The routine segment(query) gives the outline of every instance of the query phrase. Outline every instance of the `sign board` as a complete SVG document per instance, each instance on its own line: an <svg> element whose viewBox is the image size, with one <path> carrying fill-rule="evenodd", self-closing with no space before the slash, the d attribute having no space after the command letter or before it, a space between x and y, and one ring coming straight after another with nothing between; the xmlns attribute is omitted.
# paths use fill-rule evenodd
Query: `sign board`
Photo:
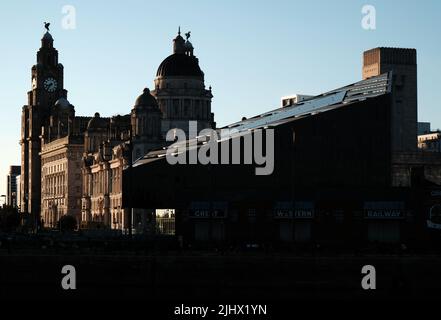
<svg viewBox="0 0 441 320"><path fill-rule="evenodd" d="M365 210L365 218L370 219L399 219L404 217L403 212L402 210L396 209L367 209L369 210Z"/></svg>
<svg viewBox="0 0 441 320"><path fill-rule="evenodd" d="M405 216L405 203L401 201L369 201L364 203L364 215L365 219L403 219Z"/></svg>
<svg viewBox="0 0 441 320"><path fill-rule="evenodd" d="M190 210L190 215L191 217L200 218L209 218L210 216L210 210L206 209L196 209L194 210Z"/></svg>
<svg viewBox="0 0 441 320"><path fill-rule="evenodd" d="M226 209L214 209L212 212L212 217L215 218L225 218L226 216Z"/></svg>
<svg viewBox="0 0 441 320"><path fill-rule="evenodd" d="M192 218L208 219L211 218L225 218L227 215L227 204L224 202L213 202L210 207L210 202L195 202L191 204L191 208L189 211L189 216Z"/></svg>
<svg viewBox="0 0 441 320"><path fill-rule="evenodd" d="M190 209L189 216L193 218L225 218L226 216L226 210L221 210L217 209L211 210L208 209L204 210L198 209L196 210L191 210Z"/></svg>
<svg viewBox="0 0 441 320"><path fill-rule="evenodd" d="M273 217L276 219L310 219L314 218L314 203L310 201L278 201L275 205L273 213Z"/></svg>
<svg viewBox="0 0 441 320"><path fill-rule="evenodd" d="M314 211L311 209L294 209L296 210L290 209L275 209L274 214L274 218L281 219L310 219L314 217Z"/></svg>

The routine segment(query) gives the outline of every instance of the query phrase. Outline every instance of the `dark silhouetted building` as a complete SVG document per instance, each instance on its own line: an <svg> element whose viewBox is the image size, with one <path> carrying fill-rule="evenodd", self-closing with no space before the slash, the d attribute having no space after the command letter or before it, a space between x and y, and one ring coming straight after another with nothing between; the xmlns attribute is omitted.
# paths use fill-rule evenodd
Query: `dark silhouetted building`
<svg viewBox="0 0 441 320"><path fill-rule="evenodd" d="M418 135L421 135L426 134L431 132L431 123L429 122L418 122Z"/></svg>
<svg viewBox="0 0 441 320"><path fill-rule="evenodd" d="M46 32L41 40L41 47L38 51L36 64L31 68L31 81L32 89L28 93L28 104L22 108L21 143L21 168L22 212L31 213L36 217L40 215L41 193L41 160L40 156L41 148L41 137L42 131L49 132L49 126L54 123L54 117L57 112L55 106L56 102L67 98L67 91L64 89L63 66L58 60L58 52L53 45L53 39L50 33ZM53 133L50 134L59 134L59 132ZM57 129L62 126L56 126Z"/></svg>
<svg viewBox="0 0 441 320"><path fill-rule="evenodd" d="M393 79L392 84L394 87L392 101L392 108L393 120L391 124L392 144L392 152L413 152L417 150L417 54L415 49L391 48L380 47L366 51L363 56L363 79L379 75L386 72L393 71Z"/></svg>
<svg viewBox="0 0 441 320"><path fill-rule="evenodd" d="M18 202L17 197L19 186L17 186L17 177L20 176L21 169L20 166L10 166L9 175L8 173L7 180L7 192L6 205L16 207Z"/></svg>
<svg viewBox="0 0 441 320"><path fill-rule="evenodd" d="M274 131L274 169L271 175L256 175L256 168L261 165L255 161L249 164L168 164L165 150L150 153L135 163L130 175L137 176L136 180L129 180L129 169L125 170L123 178L123 194L123 206L137 208L175 208L176 235L191 243L225 243L242 245L256 243L313 243L357 246L362 243L373 242L395 243L422 240L429 233L428 223L431 219L431 207L441 204L441 187L435 183L438 177L413 169L411 184L404 188L394 186L394 168L392 123L399 123L394 118L394 100L393 71L314 97L294 105L271 111L227 126L222 129L236 129L233 133L218 140L218 163L221 163L223 150L221 145L239 143L243 156L247 136L255 137L258 132ZM199 151L204 145L200 137L193 141L187 141L188 145L197 145Z"/></svg>

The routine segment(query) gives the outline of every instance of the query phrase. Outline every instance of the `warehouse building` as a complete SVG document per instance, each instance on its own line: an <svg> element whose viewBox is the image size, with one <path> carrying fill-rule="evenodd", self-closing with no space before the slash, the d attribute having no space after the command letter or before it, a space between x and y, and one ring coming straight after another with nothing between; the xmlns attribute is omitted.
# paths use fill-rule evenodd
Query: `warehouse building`
<svg viewBox="0 0 441 320"><path fill-rule="evenodd" d="M236 129L234 134L217 142L233 144L235 139L241 140L243 149L246 135L254 135L260 131L274 130L274 172L270 175L256 175L255 169L259 164L181 164L172 165L168 163L165 149L152 152L136 162L131 170L125 169L123 182L127 197L122 198L126 207L153 209L173 208L175 212L175 234L190 242L261 243L265 242L326 243L344 243L350 240L354 243L369 241L380 242L404 242L424 233L430 203L422 204L425 192L435 195L439 187L423 178L418 180L418 170L414 172L414 184L405 188L393 187L390 120L391 122L392 73L387 73L321 95L296 105L275 110L231 125L222 129ZM193 143L199 148L204 145L199 139ZM130 171L136 179L129 179Z"/></svg>
<svg viewBox="0 0 441 320"><path fill-rule="evenodd" d="M199 152L214 142L218 145L218 160L209 163L169 164L170 148L159 149L149 153L124 170L123 179L123 205L127 208L143 208L153 212L147 222L155 225L157 209L174 209L174 235L188 243L261 244L265 243L318 244L356 246L361 243L416 243L440 236L441 220L441 154L417 151L416 97L408 97L410 91L416 94L416 51L412 49L377 48L364 53L363 81L358 82L218 129L216 135L202 135L184 142L178 142L171 155L190 158L193 151ZM260 141L266 157L273 152L273 166L271 174L259 175L256 168L262 167L262 162L255 158L250 161L245 157L249 141ZM224 151L235 145L240 145L240 164L224 163L222 159L233 159ZM273 149L268 149L270 136L274 139Z"/></svg>

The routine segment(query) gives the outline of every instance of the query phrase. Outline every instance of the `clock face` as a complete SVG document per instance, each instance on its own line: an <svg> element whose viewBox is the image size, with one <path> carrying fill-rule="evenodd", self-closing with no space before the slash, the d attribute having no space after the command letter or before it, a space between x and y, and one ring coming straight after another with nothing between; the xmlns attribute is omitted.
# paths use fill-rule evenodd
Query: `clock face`
<svg viewBox="0 0 441 320"><path fill-rule="evenodd" d="M55 92L57 88L57 81L53 78L48 78L44 81L43 86L44 84L44 89L49 92Z"/></svg>

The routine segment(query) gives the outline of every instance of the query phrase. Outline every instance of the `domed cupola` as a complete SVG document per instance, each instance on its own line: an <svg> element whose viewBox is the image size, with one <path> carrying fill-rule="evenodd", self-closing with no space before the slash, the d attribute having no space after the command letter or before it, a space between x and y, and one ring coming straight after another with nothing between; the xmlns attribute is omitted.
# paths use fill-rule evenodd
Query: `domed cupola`
<svg viewBox="0 0 441 320"><path fill-rule="evenodd" d="M189 121L197 121L198 131L207 128L214 128L215 124L214 119L214 115L211 111L211 101L213 97L212 92L205 87L204 74L199 65L199 60L194 54L194 46L189 40L192 32L185 33L185 40L181 35L180 28L178 34L173 41L173 54L164 59L158 68L155 80L154 79L155 88L151 93L156 99L162 114L161 125L161 133L164 138L169 130L178 128L184 131L189 137Z"/></svg>
<svg viewBox="0 0 441 320"><path fill-rule="evenodd" d="M162 113L155 97L151 95L150 90L145 88L142 94L137 98L134 106L131 112L131 126L133 135L134 149L134 157L138 158L142 155L147 153L151 148L156 147L161 139L161 125Z"/></svg>
<svg viewBox="0 0 441 320"><path fill-rule="evenodd" d="M54 40L51 34L47 31L44 35L42 39L42 40L47 41L52 41Z"/></svg>
<svg viewBox="0 0 441 320"><path fill-rule="evenodd" d="M46 31L46 32L43 36L41 40L42 46L43 47L49 48L53 48L53 44L54 40L52 36L49 32L50 23L46 22L44 23Z"/></svg>
<svg viewBox="0 0 441 320"><path fill-rule="evenodd" d="M173 39L173 51L174 53L183 54L185 53L185 41L181 35L180 28L179 26L177 38Z"/></svg>
<svg viewBox="0 0 441 320"><path fill-rule="evenodd" d="M62 97L55 102L55 107L57 107L61 109L68 109L72 106L68 100L66 98Z"/></svg>
<svg viewBox="0 0 441 320"><path fill-rule="evenodd" d="M173 54L169 56L162 62L158 68L156 76L159 77L188 77L197 78L203 80L204 74L201 69L199 65L199 61L193 54L194 49L192 43L188 40L190 37L190 32L185 34L187 41L182 37L179 29L177 37L173 41Z"/></svg>
<svg viewBox="0 0 441 320"><path fill-rule="evenodd" d="M145 88L142 94L137 98L135 102L134 109L138 109L138 110L142 109L146 109L159 110L159 107L157 101L155 97L151 95L149 88Z"/></svg>
<svg viewBox="0 0 441 320"><path fill-rule="evenodd" d="M42 40L41 38L42 47L49 48L53 48L53 44L54 40L52 36L49 32L46 32L42 38Z"/></svg>
<svg viewBox="0 0 441 320"><path fill-rule="evenodd" d="M108 123L107 122L105 118L101 118L99 113L97 111L94 116L88 123L87 130L107 130Z"/></svg>
<svg viewBox="0 0 441 320"><path fill-rule="evenodd" d="M184 54L173 54L165 59L160 65L157 71L156 77L192 77L203 78L204 74L200 68L197 59L193 56L188 56Z"/></svg>

